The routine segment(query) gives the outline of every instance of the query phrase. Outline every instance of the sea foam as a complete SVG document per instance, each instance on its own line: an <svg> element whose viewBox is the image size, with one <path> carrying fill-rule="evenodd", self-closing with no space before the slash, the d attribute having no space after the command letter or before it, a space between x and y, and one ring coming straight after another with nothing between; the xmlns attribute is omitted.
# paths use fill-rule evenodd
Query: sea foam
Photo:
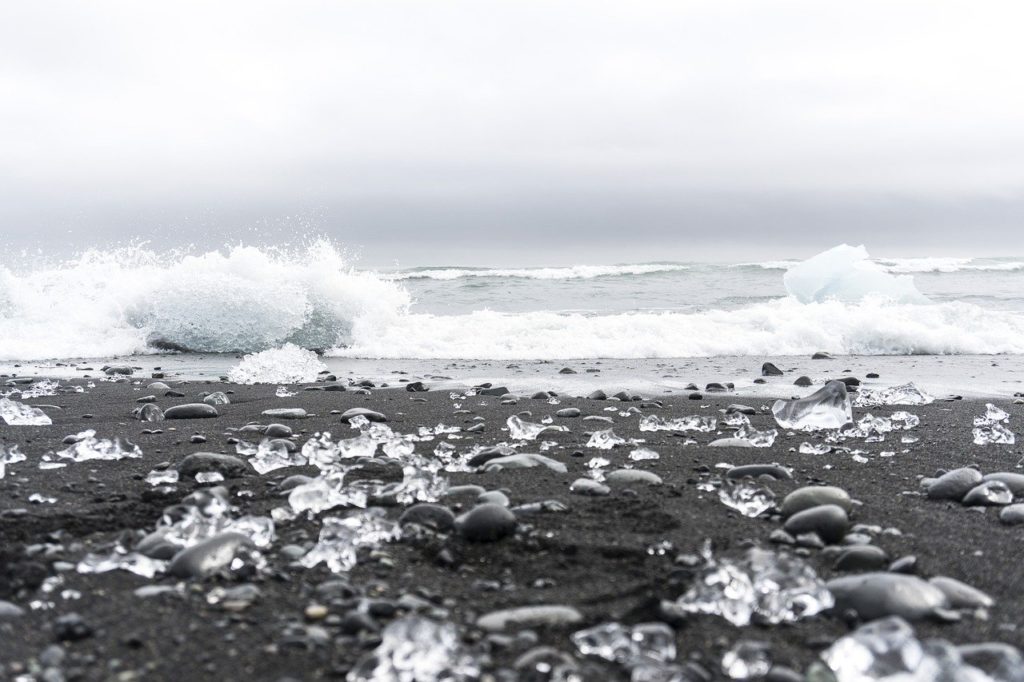
<svg viewBox="0 0 1024 682"><path fill-rule="evenodd" d="M477 359L661 358L733 355L803 355L822 350L838 354L1024 354L1024 314L957 302L931 302L919 293L910 276L890 274L869 258L863 247L841 246L789 268L783 275L789 296L751 301L735 308L658 312L557 312L538 309L512 313L482 309L450 315L419 313L405 285L371 272L355 270L342 250L322 240L293 251L244 246L201 254L158 254L141 249L90 252L63 264L15 271L0 268L0 361L63 358L100 358L178 348L204 352L258 352L290 344L343 357L431 359ZM559 282L551 282L542 294L557 300Z"/></svg>

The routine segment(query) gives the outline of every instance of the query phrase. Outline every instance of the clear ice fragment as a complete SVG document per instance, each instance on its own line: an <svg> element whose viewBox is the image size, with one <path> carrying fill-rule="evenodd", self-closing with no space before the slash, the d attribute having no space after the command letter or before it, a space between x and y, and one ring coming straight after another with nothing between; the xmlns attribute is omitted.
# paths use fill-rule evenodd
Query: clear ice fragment
<svg viewBox="0 0 1024 682"><path fill-rule="evenodd" d="M95 430L89 429L75 435L76 441L63 450L56 453L59 457L78 462L94 460L118 460L128 458L140 458L144 455L138 446L120 438L110 439L95 438Z"/></svg>
<svg viewBox="0 0 1024 682"><path fill-rule="evenodd" d="M611 449L619 445L626 443L626 440L616 435L612 429L594 431L585 446L588 447L605 450Z"/></svg>
<svg viewBox="0 0 1024 682"><path fill-rule="evenodd" d="M816 444L808 442L802 442L799 447L798 450L800 454L804 454L821 455L830 453L832 449L832 446L826 443L822 443Z"/></svg>
<svg viewBox="0 0 1024 682"><path fill-rule="evenodd" d="M264 439L256 446L241 440L236 446L236 451L240 454L250 455L249 463L257 472L262 475L281 468L296 466L303 466L307 464L307 458L299 451L290 451L287 444L279 440Z"/></svg>
<svg viewBox="0 0 1024 682"><path fill-rule="evenodd" d="M471 682L480 678L480 665L476 657L468 652L454 624L437 622L420 616L410 615L391 622L383 631L380 644L375 651L359 661L346 677L346 682Z"/></svg>
<svg viewBox="0 0 1024 682"><path fill-rule="evenodd" d="M22 403L5 398L0 398L0 417L6 424L11 426L32 425L48 425L53 424L51 420L41 409Z"/></svg>
<svg viewBox="0 0 1024 682"><path fill-rule="evenodd" d="M792 400L777 400L772 407L772 412L778 424L783 428L804 431L841 428L852 421L852 407L846 386L843 382L831 381L814 393L804 398Z"/></svg>
<svg viewBox="0 0 1024 682"><path fill-rule="evenodd" d="M859 407L872 407L892 405L926 405L933 402L934 398L911 383L880 389L871 389L861 388L858 392L854 404Z"/></svg>
<svg viewBox="0 0 1024 682"><path fill-rule="evenodd" d="M56 390L59 386L58 381L43 379L20 391L21 398L26 399L40 397L56 396Z"/></svg>
<svg viewBox="0 0 1024 682"><path fill-rule="evenodd" d="M224 477L221 473L214 471L209 472L199 472L195 474L195 480L199 483L218 483L224 481Z"/></svg>
<svg viewBox="0 0 1024 682"><path fill-rule="evenodd" d="M986 415L974 418L974 427L972 432L974 443L978 445L999 444L1015 444L1015 434L1003 423L1008 421L1010 414L990 403L986 407Z"/></svg>
<svg viewBox="0 0 1024 682"><path fill-rule="evenodd" d="M748 442L752 447L765 448L770 447L773 445L778 433L776 429L758 430L749 425L749 423L736 430L735 438Z"/></svg>
<svg viewBox="0 0 1024 682"><path fill-rule="evenodd" d="M756 517L775 506L775 494L769 489L756 483L746 482L735 483L727 482L719 490L719 498L722 503L748 517Z"/></svg>
<svg viewBox="0 0 1024 682"><path fill-rule="evenodd" d="M666 663L676 659L675 633L668 625L659 622L643 623L632 626L625 625L617 622L607 622L575 633L570 637L573 643L583 656L593 656L619 664L628 669L641 665L655 663Z"/></svg>
<svg viewBox="0 0 1024 682"><path fill-rule="evenodd" d="M748 640L740 640L722 656L722 671L730 679L740 680L759 679L768 674L772 665L768 644L764 642Z"/></svg>
<svg viewBox="0 0 1024 682"><path fill-rule="evenodd" d="M153 470L148 473L145 479L146 482L153 486L157 486L167 484L173 484L179 482L179 472L175 469L170 468L162 470Z"/></svg>
<svg viewBox="0 0 1024 682"><path fill-rule="evenodd" d="M289 390L286 386L278 386L275 392L275 396L279 398L286 398L296 396L297 392Z"/></svg>
<svg viewBox="0 0 1024 682"><path fill-rule="evenodd" d="M717 615L738 626L747 626L754 618L772 624L797 621L833 607L834 598L812 568L798 557L752 547L741 560L714 560L709 549L705 550L706 565L689 590L677 600L677 605L686 612Z"/></svg>
<svg viewBox="0 0 1024 682"><path fill-rule="evenodd" d="M541 434L545 432L553 432L557 431L566 432L569 430L567 427L558 425L548 425L529 422L522 419L516 415L511 415L506 422L512 439L518 440L534 440Z"/></svg>
<svg viewBox="0 0 1024 682"><path fill-rule="evenodd" d="M657 415L648 415L640 418L639 427L640 431L677 431L684 432L688 431L709 432L714 431L718 426L716 418L696 415L689 415L673 419L666 420Z"/></svg>
<svg viewBox="0 0 1024 682"><path fill-rule="evenodd" d="M25 461L26 457L20 450L18 444L13 444L9 446L0 443L0 479L4 478L7 465Z"/></svg>
<svg viewBox="0 0 1024 682"><path fill-rule="evenodd" d="M661 458L658 452L648 448L641 447L633 450L629 453L629 458L634 461L655 460Z"/></svg>
<svg viewBox="0 0 1024 682"><path fill-rule="evenodd" d="M311 568L321 563L326 563L329 569L336 573L350 571L358 562L358 550L362 547L375 547L400 537L401 533L399 526L395 523L386 519L380 510L372 509L341 518L335 517L324 518L317 544L298 561L307 568Z"/></svg>

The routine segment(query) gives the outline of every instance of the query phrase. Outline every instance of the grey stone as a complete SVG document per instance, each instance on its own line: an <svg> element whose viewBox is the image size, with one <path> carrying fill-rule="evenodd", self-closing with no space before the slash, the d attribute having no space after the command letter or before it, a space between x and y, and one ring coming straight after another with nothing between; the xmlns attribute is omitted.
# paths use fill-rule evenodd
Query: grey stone
<svg viewBox="0 0 1024 682"><path fill-rule="evenodd" d="M478 628L491 632L499 632L511 629L571 625L581 622L583 617L581 613L573 607L562 605L532 605L491 612L480 617L476 623Z"/></svg>
<svg viewBox="0 0 1024 682"><path fill-rule="evenodd" d="M853 509L852 501L848 493L841 488L830 486L808 486L797 489L785 497L780 509L782 516L787 518L801 511L823 505L835 505L841 507L848 513Z"/></svg>
<svg viewBox="0 0 1024 682"><path fill-rule="evenodd" d="M863 620L872 620L892 615L913 621L940 616L949 605L947 598L940 589L915 576L892 573L868 573L860 575L840 577L827 582L827 587L835 598L838 611L852 610Z"/></svg>
<svg viewBox="0 0 1024 682"><path fill-rule="evenodd" d="M164 418L168 420L179 419L194 419L215 418L219 416L218 410L211 405L203 403L191 403L169 407L164 412Z"/></svg>
<svg viewBox="0 0 1024 682"><path fill-rule="evenodd" d="M619 469L609 472L605 477L605 484L611 487L620 487L632 485L641 485L654 486L661 485L663 482L660 476L652 472L635 469Z"/></svg>
<svg viewBox="0 0 1024 682"><path fill-rule="evenodd" d="M203 578L228 566L234 559L239 549L251 545L249 538L243 534L234 532L224 532L182 550L176 554L169 564L167 570L169 574L181 578Z"/></svg>
<svg viewBox="0 0 1024 682"><path fill-rule="evenodd" d="M200 452L188 455L178 464L177 469L181 476L193 476L197 473L216 471L227 478L242 476L251 470L247 463L235 456L220 453Z"/></svg>
<svg viewBox="0 0 1024 682"><path fill-rule="evenodd" d="M849 526L849 521L847 513L842 507L832 504L827 504L803 510L789 517L783 527L789 533L795 536L805 533L813 532L818 534L824 542L835 543L841 541Z"/></svg>
<svg viewBox="0 0 1024 682"><path fill-rule="evenodd" d="M974 468L964 467L949 471L936 479L926 488L926 496L931 499L950 500L960 501L971 490L982 482L982 474Z"/></svg>

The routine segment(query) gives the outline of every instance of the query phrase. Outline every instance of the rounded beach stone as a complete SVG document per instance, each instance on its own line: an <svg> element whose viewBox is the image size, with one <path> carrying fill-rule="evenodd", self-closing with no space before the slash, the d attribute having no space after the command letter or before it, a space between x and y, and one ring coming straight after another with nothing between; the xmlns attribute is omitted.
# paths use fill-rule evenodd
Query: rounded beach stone
<svg viewBox="0 0 1024 682"><path fill-rule="evenodd" d="M804 533L815 533L824 541L830 543L837 543L842 540L849 526L849 519L846 511L840 506L833 504L827 504L803 510L789 517L784 524L784 529L792 535L797 536Z"/></svg>
<svg viewBox="0 0 1024 682"><path fill-rule="evenodd" d="M582 614L574 607L562 605L533 605L490 612L480 617L476 623L478 628L491 632L498 632L516 628L532 628L546 626L562 626L575 624L582 621Z"/></svg>
<svg viewBox="0 0 1024 682"><path fill-rule="evenodd" d="M193 476L198 473L215 471L226 477L236 477L241 476L249 472L250 468L247 463L235 456L218 453L200 452L188 455L178 464L177 469L181 476Z"/></svg>
<svg viewBox="0 0 1024 682"><path fill-rule="evenodd" d="M929 583L940 590L945 595L950 607L958 609L966 609L987 608L993 606L995 602L990 596L980 590L953 578L940 576L930 578Z"/></svg>
<svg viewBox="0 0 1024 682"><path fill-rule="evenodd" d="M801 511L818 506L831 504L841 507L848 513L852 510L852 501L848 493L843 489L832 486L810 486L797 489L785 497L781 506L781 512L783 517L787 518Z"/></svg>
<svg viewBox="0 0 1024 682"><path fill-rule="evenodd" d="M572 407L562 408L556 412L556 416L560 418L575 418L580 416L581 412L578 408Z"/></svg>
<svg viewBox="0 0 1024 682"><path fill-rule="evenodd" d="M402 515L399 520L400 525L416 524L422 526L444 532L451 530L455 525L455 516L448 508L439 505L426 503L410 506Z"/></svg>
<svg viewBox="0 0 1024 682"><path fill-rule="evenodd" d="M252 544L249 538L243 534L234 532L224 532L180 551L171 561L167 570L169 574L181 578L201 578L216 572L228 566L234 559L239 549Z"/></svg>
<svg viewBox="0 0 1024 682"><path fill-rule="evenodd" d="M836 560L834 568L840 571L877 571L885 567L888 562L888 557L883 549L870 545L857 545L843 549Z"/></svg>
<svg viewBox="0 0 1024 682"><path fill-rule="evenodd" d="M339 420L346 423L351 419L358 416L361 416L372 422L386 422L387 418L384 414L376 411L365 408L351 408L342 413Z"/></svg>
<svg viewBox="0 0 1024 682"><path fill-rule="evenodd" d="M965 506L1002 506L1010 504L1013 500L1013 494L1003 481L993 480L984 482L973 488L963 497L962 504Z"/></svg>
<svg viewBox="0 0 1024 682"><path fill-rule="evenodd" d="M1009 505L1000 510L1000 521L1006 525L1017 525L1024 524L1024 503L1018 503Z"/></svg>
<svg viewBox="0 0 1024 682"><path fill-rule="evenodd" d="M211 405L203 403L191 403L169 407L164 412L164 418L168 420L179 419L192 419L215 418L219 416L217 409Z"/></svg>
<svg viewBox="0 0 1024 682"><path fill-rule="evenodd" d="M619 469L610 472L606 475L605 480L606 485L612 487L620 487L632 485L638 485L657 486L663 483L662 478L653 472L635 469Z"/></svg>
<svg viewBox="0 0 1024 682"><path fill-rule="evenodd" d="M586 478L579 478L570 485L570 493L587 496L605 496L610 494L610 488L594 479Z"/></svg>
<svg viewBox="0 0 1024 682"><path fill-rule="evenodd" d="M518 526L518 522L514 514L505 507L490 502L476 506L457 520L458 529L461 536L470 542L492 542L500 540L513 534Z"/></svg>
<svg viewBox="0 0 1024 682"><path fill-rule="evenodd" d="M949 606L947 598L940 589L915 576L893 573L869 573L853 576L845 576L828 581L826 585L834 596L836 609L840 611L851 610L863 620L872 620L888 616L899 616L908 620L917 620L939 616Z"/></svg>
<svg viewBox="0 0 1024 682"><path fill-rule="evenodd" d="M960 501L971 490L982 482L982 475L978 470L967 467L952 470L933 480L926 490L926 494L930 499L951 500Z"/></svg>

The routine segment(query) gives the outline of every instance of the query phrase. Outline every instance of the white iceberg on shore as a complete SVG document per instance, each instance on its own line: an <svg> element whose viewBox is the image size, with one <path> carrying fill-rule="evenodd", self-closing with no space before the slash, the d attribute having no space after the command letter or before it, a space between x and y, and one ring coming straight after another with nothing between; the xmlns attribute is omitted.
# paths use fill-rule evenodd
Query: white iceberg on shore
<svg viewBox="0 0 1024 682"><path fill-rule="evenodd" d="M792 267L784 275L784 284L788 293L802 303L812 303L832 300L855 302L870 296L886 298L902 303L925 303L929 300L917 290L911 275L892 275L871 260L864 246L855 247L843 244L819 254Z"/></svg>

